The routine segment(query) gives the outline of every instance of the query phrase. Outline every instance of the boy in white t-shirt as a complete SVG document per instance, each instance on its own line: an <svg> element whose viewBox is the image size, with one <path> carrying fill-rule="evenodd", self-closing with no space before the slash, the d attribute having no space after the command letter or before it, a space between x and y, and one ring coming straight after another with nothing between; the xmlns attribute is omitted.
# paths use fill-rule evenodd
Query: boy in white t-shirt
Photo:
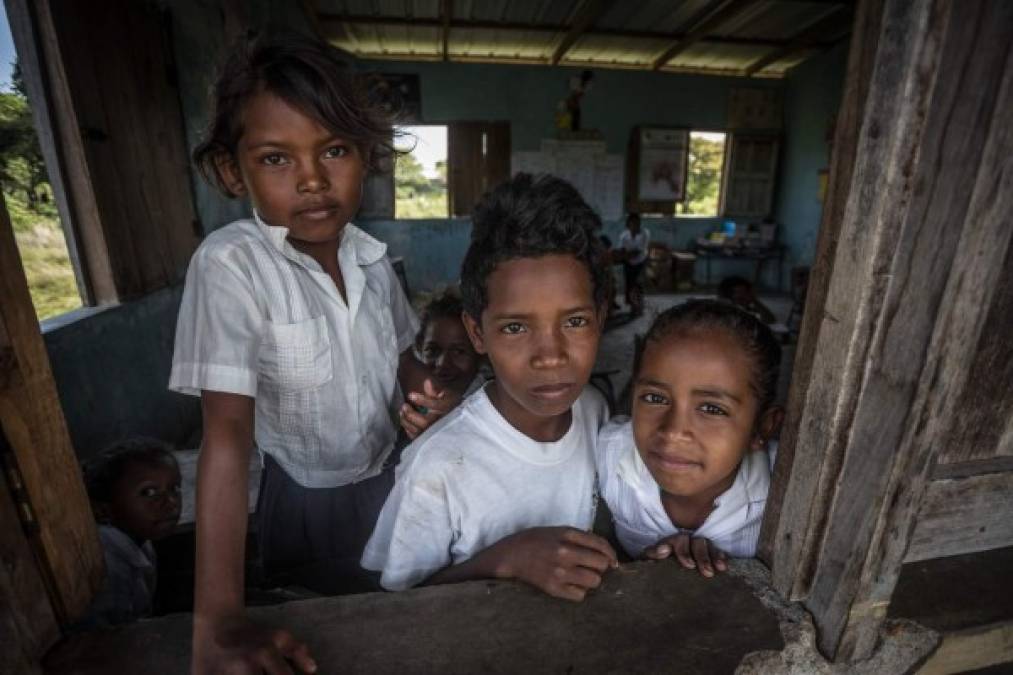
<svg viewBox="0 0 1013 675"><path fill-rule="evenodd" d="M474 211L472 241L462 267L463 318L475 350L488 356L496 378L415 441L406 451L395 482L361 562L365 568L382 571L381 585L395 591L423 583L446 583L488 577L520 579L558 597L579 601L601 582L601 574L618 563L614 551L605 540L589 532L595 511L593 443L609 412L601 396L586 386L594 363L604 315L604 283L597 235L600 220L571 185L555 177L521 174L484 196Z"/></svg>

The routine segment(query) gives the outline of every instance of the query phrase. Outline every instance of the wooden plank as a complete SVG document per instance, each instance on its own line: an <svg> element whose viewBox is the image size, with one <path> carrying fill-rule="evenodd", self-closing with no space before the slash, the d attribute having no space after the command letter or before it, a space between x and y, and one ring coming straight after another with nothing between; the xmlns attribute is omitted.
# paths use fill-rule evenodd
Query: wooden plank
<svg viewBox="0 0 1013 675"><path fill-rule="evenodd" d="M602 15L612 7L614 0L586 0L585 4L581 7L578 13L574 18L572 26L560 42L554 51L550 61L551 65L558 65L560 61L574 44L593 26Z"/></svg>
<svg viewBox="0 0 1013 675"><path fill-rule="evenodd" d="M420 28L441 28L443 23L441 18L378 16L366 14L341 14L318 12L316 16L326 34L333 37L344 35L345 25L360 26L385 26L405 29ZM681 41L687 36L686 30L705 17L727 0L711 0L709 4L695 14L676 31L654 31L592 27L584 33L588 36L633 39ZM530 23L456 19L451 21L450 28L525 32L534 33L558 33L567 31L570 27L564 24ZM699 38L699 42L718 45L731 45L779 48L789 45L789 40L767 38L756 36L743 37L710 35ZM821 50L834 46L834 41L822 40L806 45L808 49Z"/></svg>
<svg viewBox="0 0 1013 675"><path fill-rule="evenodd" d="M1005 663L1013 663L1013 621L1006 621L943 635L942 642L936 651L917 672L917 675L948 675L958 673L965 673Z"/></svg>
<svg viewBox="0 0 1013 675"><path fill-rule="evenodd" d="M967 369L966 383L951 421L949 432L941 447L939 461L942 465L992 459L1013 462L1013 357L1010 347L1010 336L1013 331L1013 294L1001 291L989 294L981 289L981 293L969 300L991 306L984 326L979 335L976 356ZM1002 247L1004 239L1008 241L1010 228L1008 214L1004 223L994 222L1000 229L993 233L984 233L974 244L979 251L989 247ZM1007 256L1002 275L994 288L1001 289L1013 288L1013 246L1007 245ZM1013 205L1013 200L1007 199L1007 205Z"/></svg>
<svg viewBox="0 0 1013 675"><path fill-rule="evenodd" d="M114 302L118 299L106 242L77 118L72 102L66 74L50 11L49 1L5 0L12 33L32 103L33 115L39 134L39 141L54 188L58 190L57 201L63 226L71 228L74 235L71 239L79 256L81 288L88 304L101 304Z"/></svg>
<svg viewBox="0 0 1013 675"><path fill-rule="evenodd" d="M31 546L26 538L6 481L0 476L0 561L0 595L4 600L0 605L0 646L0 673L31 673L40 672L38 665L43 655L56 641L60 635L58 623L50 605L45 584L42 579ZM0 460L0 470L4 466Z"/></svg>
<svg viewBox="0 0 1013 675"><path fill-rule="evenodd" d="M14 238L12 226L4 202L0 198L0 354L6 354L7 372L0 382L0 426L12 450L38 528L32 539L39 543L44 576L51 585L49 589L54 610L62 622L85 612L102 578L104 565L96 527L67 431L57 392Z"/></svg>
<svg viewBox="0 0 1013 675"><path fill-rule="evenodd" d="M904 561L911 562L1013 546L1013 473L996 473L957 479L934 480L928 486L920 504L914 531Z"/></svg>
<svg viewBox="0 0 1013 675"><path fill-rule="evenodd" d="M51 0L53 21L63 54L74 55L65 62L73 102L79 118L119 297L136 297L178 281L197 242L178 94L171 84L171 62L165 58L166 45L158 10L142 3L115 0L101 12L92 12L87 6L68 0Z"/></svg>
<svg viewBox="0 0 1013 675"><path fill-rule="evenodd" d="M804 476L814 477L822 461L818 453L806 452L796 455L800 437L814 438L818 430L803 429L802 420L809 426L818 422L820 413L806 415L820 333L823 329L832 330L836 323L823 314L858 154L859 138L878 48L878 41L884 0L865 0L858 7L850 48L842 103L837 118L827 193L824 205L793 369L784 424L758 548L758 555L772 570L772 584L785 596L797 597L794 584L807 573L798 567L807 556L804 548L810 515L819 505L814 502L815 480L799 480ZM814 395L829 389L812 389L814 403L821 404L825 400ZM832 409L827 405L821 413L829 417Z"/></svg>
<svg viewBox="0 0 1013 675"><path fill-rule="evenodd" d="M704 38L709 33L715 30L735 16L756 4L758 0L731 0L705 19L695 25L681 38L677 40L653 61L651 65L651 70L658 70L676 56Z"/></svg>
<svg viewBox="0 0 1013 675"><path fill-rule="evenodd" d="M792 509L791 520L780 519L778 538L792 548L774 547L775 580L790 587L793 597L803 597L818 626L820 650L842 661L861 659L872 650L904 555L935 448L939 446L986 316L982 305L967 301L975 295L969 276L984 282L977 293L995 290L1009 237L1000 230L1009 211L1009 188L996 183L1010 181L1013 138L999 111L1009 109L1013 68L1006 64L1013 30L1013 6L998 4L909 3L889 0L884 4L882 35L904 32L917 40L880 40L859 141L859 150L825 304L797 442L799 447L822 448L808 459L795 455L785 505ZM1001 235L997 247L984 252L970 245L985 233Z"/></svg>
<svg viewBox="0 0 1013 675"><path fill-rule="evenodd" d="M850 11L844 17L839 10L847 8L840 6L830 6L827 11L813 18L816 19L789 38L789 44L777 49L772 50L749 65L743 71L743 76L751 77L768 66L785 58L812 49L806 45L812 44L814 38L819 38L825 35L834 35L834 40L839 40L850 32Z"/></svg>
<svg viewBox="0 0 1013 675"><path fill-rule="evenodd" d="M358 594L250 608L247 613L256 621L287 628L306 641L318 663L318 673L370 674L381 673L454 675L536 673L678 673L682 675L709 675L733 672L747 653L784 648L776 616L759 601L742 578L729 573L710 579L666 563L634 562L606 574L604 584L579 605L555 599L521 583L487 580L419 588L397 593ZM172 614L110 631L95 632L74 638L52 652L46 663L50 673L100 674L121 673L179 674L188 672L193 618L187 614Z"/></svg>
<svg viewBox="0 0 1013 675"><path fill-rule="evenodd" d="M1013 472L1013 457L995 457L987 459L936 465L932 472L933 480L963 478L988 473ZM945 456L947 449L940 450L940 455Z"/></svg>
<svg viewBox="0 0 1013 675"><path fill-rule="evenodd" d="M441 20L440 36L442 61L448 61L449 47L449 39L453 14L453 0L441 0L440 18Z"/></svg>

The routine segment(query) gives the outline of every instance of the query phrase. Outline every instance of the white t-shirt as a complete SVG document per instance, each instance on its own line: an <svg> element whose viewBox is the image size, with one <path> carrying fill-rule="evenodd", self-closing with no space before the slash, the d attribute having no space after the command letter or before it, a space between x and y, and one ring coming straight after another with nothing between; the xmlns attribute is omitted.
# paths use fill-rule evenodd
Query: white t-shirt
<svg viewBox="0 0 1013 675"><path fill-rule="evenodd" d="M381 585L390 590L403 590L426 580L439 570L464 561L507 536L526 529L544 526L569 526L587 531L592 526L595 512L594 443L608 415L606 403L600 393L588 385L573 407L571 428L558 442L537 442L514 428L493 406L484 388L471 396L407 448L397 472L395 485L385 504L361 562L365 568L382 572Z"/></svg>
<svg viewBox="0 0 1013 675"><path fill-rule="evenodd" d="M170 389L198 396L203 389L255 397L255 441L261 452L270 454L296 483L313 488L333 487L363 480L379 473L395 441L398 409L402 401L396 378L399 354L411 345L419 324L385 255L386 246L349 223L345 228L337 257L347 293L347 305L330 277L312 258L296 250L286 239L288 228L267 225L258 217L232 222L208 236L192 257L178 319Z"/></svg>
<svg viewBox="0 0 1013 675"><path fill-rule="evenodd" d="M682 530L672 523L661 502L661 491L636 449L631 423L627 417L617 417L602 429L596 448L600 492L612 512L616 533L620 543L629 555L639 558L645 549L664 538L684 531L696 537L707 538L718 548L733 557L754 557L770 480L773 454L766 451L750 451L744 456L733 485L715 500L715 508L696 531Z"/></svg>
<svg viewBox="0 0 1013 675"><path fill-rule="evenodd" d="M624 229L620 235L618 246L628 252L631 255L627 262L633 265L638 265L644 262L647 258L650 233L646 228L641 227L640 231L636 236L632 236L629 229Z"/></svg>

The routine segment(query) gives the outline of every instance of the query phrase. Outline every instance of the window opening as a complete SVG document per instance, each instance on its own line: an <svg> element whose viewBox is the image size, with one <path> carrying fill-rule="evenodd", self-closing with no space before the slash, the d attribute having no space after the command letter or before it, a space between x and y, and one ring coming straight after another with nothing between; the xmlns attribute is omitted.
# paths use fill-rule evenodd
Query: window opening
<svg viewBox="0 0 1013 675"><path fill-rule="evenodd" d="M5 9L0 6L0 16L3 20L0 30L0 183L35 310L40 321L81 307L83 303L74 267L41 150L24 81L21 75Z"/></svg>
<svg viewBox="0 0 1013 675"><path fill-rule="evenodd" d="M677 205L677 215L717 217L719 205L722 181L724 169L726 140L727 134L718 132L704 132L692 131L690 135L686 190L686 199Z"/></svg>
<svg viewBox="0 0 1013 675"><path fill-rule="evenodd" d="M395 219L447 218L449 214L447 165L448 147L447 126L428 125L398 127L398 131L403 132L397 139L397 149L408 152L397 157L395 169Z"/></svg>

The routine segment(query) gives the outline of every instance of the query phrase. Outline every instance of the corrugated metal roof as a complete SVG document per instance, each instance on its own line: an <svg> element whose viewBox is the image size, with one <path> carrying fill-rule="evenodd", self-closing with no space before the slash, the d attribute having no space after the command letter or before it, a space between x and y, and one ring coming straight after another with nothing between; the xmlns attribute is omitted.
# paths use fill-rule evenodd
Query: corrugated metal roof
<svg viewBox="0 0 1013 675"><path fill-rule="evenodd" d="M515 63L539 63L708 73L718 75L783 77L788 70L846 37L851 22L852 1L845 0L558 0L316 0L316 13L322 31L335 45L361 58L439 59Z"/></svg>

